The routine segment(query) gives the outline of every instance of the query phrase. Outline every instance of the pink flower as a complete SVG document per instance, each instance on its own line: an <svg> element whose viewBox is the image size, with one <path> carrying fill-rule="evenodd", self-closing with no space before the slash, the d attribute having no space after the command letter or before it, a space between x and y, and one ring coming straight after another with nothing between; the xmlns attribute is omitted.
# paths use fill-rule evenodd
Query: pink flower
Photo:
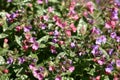
<svg viewBox="0 0 120 80"><path fill-rule="evenodd" d="M48 12L53 12L54 10L54 8L52 7L48 7Z"/></svg>
<svg viewBox="0 0 120 80"><path fill-rule="evenodd" d="M111 28L110 22L106 22L105 24L105 28L109 29L110 28Z"/></svg>
<svg viewBox="0 0 120 80"><path fill-rule="evenodd" d="M56 48L55 50L55 46L52 46L50 47L51 53L57 53Z"/></svg>
<svg viewBox="0 0 120 80"><path fill-rule="evenodd" d="M8 39L6 37L4 40L4 43L8 43Z"/></svg>
<svg viewBox="0 0 120 80"><path fill-rule="evenodd" d="M89 2L88 1L86 5L87 9L91 12L89 13L93 13L94 7L93 3L90 1Z"/></svg>
<svg viewBox="0 0 120 80"><path fill-rule="evenodd" d="M45 21L48 21L49 17L46 15L44 15L43 18Z"/></svg>
<svg viewBox="0 0 120 80"><path fill-rule="evenodd" d="M66 30L65 32L68 37L71 37L71 30Z"/></svg>
<svg viewBox="0 0 120 80"><path fill-rule="evenodd" d="M97 75L95 79L97 80L100 80L100 76L101 78L100 74L98 77Z"/></svg>
<svg viewBox="0 0 120 80"><path fill-rule="evenodd" d="M30 64L29 67L31 70L37 70L34 64Z"/></svg>
<svg viewBox="0 0 120 80"><path fill-rule="evenodd" d="M76 69L74 68L76 67L72 66L70 68L69 66L69 71L72 72Z"/></svg>
<svg viewBox="0 0 120 80"><path fill-rule="evenodd" d="M54 66L49 66L49 71L53 71L54 70Z"/></svg>
<svg viewBox="0 0 120 80"><path fill-rule="evenodd" d="M17 26L15 30L18 32L22 29L21 26Z"/></svg>
<svg viewBox="0 0 120 80"><path fill-rule="evenodd" d="M76 32L77 30L78 29L74 26L73 22L70 26L73 32Z"/></svg>
<svg viewBox="0 0 120 80"><path fill-rule="evenodd" d="M62 80L61 76L58 76L54 79L57 80Z"/></svg>
<svg viewBox="0 0 120 80"><path fill-rule="evenodd" d="M43 0L37 0L38 5L39 4L42 4L43 2Z"/></svg>
<svg viewBox="0 0 120 80"><path fill-rule="evenodd" d="M105 23L105 28L110 29L108 28L113 28L114 30L116 23L115 21L109 21Z"/></svg>
<svg viewBox="0 0 120 80"><path fill-rule="evenodd" d="M103 60L99 60L96 62L100 65L103 65L104 63L104 61Z"/></svg>
<svg viewBox="0 0 120 80"><path fill-rule="evenodd" d="M26 50L24 51L28 50L29 46L28 45L24 45L22 48L24 49L22 50Z"/></svg>
<svg viewBox="0 0 120 80"><path fill-rule="evenodd" d="M32 45L32 49L34 50L38 50L39 46L38 42L34 42Z"/></svg>

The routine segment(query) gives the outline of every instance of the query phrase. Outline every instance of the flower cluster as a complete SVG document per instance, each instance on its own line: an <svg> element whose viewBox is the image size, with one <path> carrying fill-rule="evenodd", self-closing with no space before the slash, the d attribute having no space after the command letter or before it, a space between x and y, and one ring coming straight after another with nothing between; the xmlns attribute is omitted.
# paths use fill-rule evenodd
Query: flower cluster
<svg viewBox="0 0 120 80"><path fill-rule="evenodd" d="M0 8L0 63L0 80L8 79L13 80L11 79L20 80L78 80L80 79L85 80L119 80L120 74L119 72L120 70L120 17L119 19L120 14L119 8L120 8L120 0L0 0L1 3Z"/></svg>

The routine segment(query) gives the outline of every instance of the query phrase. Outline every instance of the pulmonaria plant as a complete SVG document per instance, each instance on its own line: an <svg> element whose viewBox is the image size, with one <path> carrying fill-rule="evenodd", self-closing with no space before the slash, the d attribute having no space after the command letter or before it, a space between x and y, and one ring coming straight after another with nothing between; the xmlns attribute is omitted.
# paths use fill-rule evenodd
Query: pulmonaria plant
<svg viewBox="0 0 120 80"><path fill-rule="evenodd" d="M120 7L120 0L0 0L1 3L0 8L0 80L58 80L119 80L120 74L119 75L120 67L120 36L120 23L119 19L120 13L119 9Z"/></svg>

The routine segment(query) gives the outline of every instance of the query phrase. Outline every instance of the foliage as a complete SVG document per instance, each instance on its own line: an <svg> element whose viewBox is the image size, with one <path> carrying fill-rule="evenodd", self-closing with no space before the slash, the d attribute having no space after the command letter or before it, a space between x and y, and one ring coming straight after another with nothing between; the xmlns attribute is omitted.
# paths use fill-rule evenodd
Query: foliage
<svg viewBox="0 0 120 80"><path fill-rule="evenodd" d="M120 74L119 75L120 67L120 54L119 56L120 50L120 23L119 19L120 15L119 7L120 9L120 4L119 0L0 0L1 3L0 8L0 76L0 80L114 80L119 80Z"/></svg>

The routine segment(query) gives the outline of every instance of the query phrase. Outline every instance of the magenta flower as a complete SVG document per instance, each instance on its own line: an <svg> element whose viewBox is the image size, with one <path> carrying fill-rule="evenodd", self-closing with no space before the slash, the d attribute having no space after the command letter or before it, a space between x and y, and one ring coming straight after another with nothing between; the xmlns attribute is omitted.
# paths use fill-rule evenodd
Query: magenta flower
<svg viewBox="0 0 120 80"><path fill-rule="evenodd" d="M38 42L34 42L32 45L32 49L34 50L38 50L39 46Z"/></svg>
<svg viewBox="0 0 120 80"><path fill-rule="evenodd" d="M119 69L120 67L120 60L116 60L116 65Z"/></svg>

